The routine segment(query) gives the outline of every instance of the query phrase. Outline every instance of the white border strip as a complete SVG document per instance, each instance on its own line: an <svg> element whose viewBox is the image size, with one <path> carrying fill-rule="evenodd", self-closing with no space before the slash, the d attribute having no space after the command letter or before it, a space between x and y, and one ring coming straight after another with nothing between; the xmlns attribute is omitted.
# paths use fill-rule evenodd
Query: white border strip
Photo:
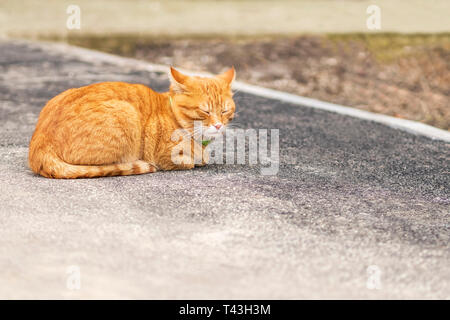
<svg viewBox="0 0 450 320"><path fill-rule="evenodd" d="M239 90L256 95L279 100L299 105L328 111L353 117L380 123L384 124L390 127L411 133L426 136L432 139L450 142L450 132L445 130L441 129L422 123L415 121L397 118L385 115L339 105L283 92L242 83L237 84Z"/></svg>
<svg viewBox="0 0 450 320"><path fill-rule="evenodd" d="M390 127L411 133L428 137L432 139L450 142L450 132L435 127L411 120L401 119L348 107L283 92L247 84L241 82L235 81L233 85L233 89L267 98L274 99L306 107L318 109L376 122L384 124ZM60 43L33 42L24 40L20 40L19 42L40 47L44 49L52 48L53 50L63 54L75 56L81 60L91 62L106 62L120 66L136 68L151 72L168 73L170 67L162 65L149 63L144 61L131 58L126 58L110 54ZM207 73L190 72L186 70L180 69L180 70L189 74L205 76L211 76Z"/></svg>

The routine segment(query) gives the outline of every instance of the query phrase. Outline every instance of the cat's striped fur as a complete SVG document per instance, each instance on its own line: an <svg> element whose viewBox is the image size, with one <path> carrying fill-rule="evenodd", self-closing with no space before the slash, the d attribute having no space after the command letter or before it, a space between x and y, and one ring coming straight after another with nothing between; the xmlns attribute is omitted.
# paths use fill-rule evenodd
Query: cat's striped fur
<svg viewBox="0 0 450 320"><path fill-rule="evenodd" d="M191 132L194 120L202 121L204 127L211 127L219 123L225 126L232 117L235 109L231 91L231 83L234 78L234 68L214 78L192 77L184 75L171 67L171 89L165 93L158 93L143 85L118 82L105 82L68 90L51 99L40 113L38 122L30 143L28 163L33 172L49 178L83 178L139 174L153 172L157 170L172 170L189 169L194 167L194 163L176 165L171 158L171 150L179 142L170 140L174 130L182 128Z"/></svg>

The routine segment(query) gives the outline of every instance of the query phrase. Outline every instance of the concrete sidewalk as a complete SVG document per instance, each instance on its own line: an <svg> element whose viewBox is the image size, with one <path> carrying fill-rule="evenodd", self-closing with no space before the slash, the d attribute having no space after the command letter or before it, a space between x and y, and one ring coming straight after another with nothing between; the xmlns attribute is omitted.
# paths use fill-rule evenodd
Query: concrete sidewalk
<svg viewBox="0 0 450 320"><path fill-rule="evenodd" d="M450 298L449 251L450 211L449 144L395 130L384 125L243 93L235 94L240 117L236 118L243 128L280 128L280 170L277 176L261 176L259 166L239 165L214 165L185 172L160 172L148 175L80 180L50 180L33 175L26 167L27 147L40 110L51 97L66 89L101 81L122 81L143 83L161 91L168 89L166 74L119 66L100 58L88 61L68 52L62 54L43 44L2 41L0 45L0 271L0 298L139 298L232 299L368 298ZM66 285L73 275L73 270L80 270L81 286L80 290L70 290ZM377 276L380 289L369 289L370 285Z"/></svg>

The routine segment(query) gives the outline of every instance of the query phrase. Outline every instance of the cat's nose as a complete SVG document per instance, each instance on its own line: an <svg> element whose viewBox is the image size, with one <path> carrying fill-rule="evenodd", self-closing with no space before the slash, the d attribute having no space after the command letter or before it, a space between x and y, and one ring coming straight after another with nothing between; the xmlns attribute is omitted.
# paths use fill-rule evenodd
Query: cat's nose
<svg viewBox="0 0 450 320"><path fill-rule="evenodd" d="M213 126L218 130L220 130L223 125L220 123L218 123Z"/></svg>

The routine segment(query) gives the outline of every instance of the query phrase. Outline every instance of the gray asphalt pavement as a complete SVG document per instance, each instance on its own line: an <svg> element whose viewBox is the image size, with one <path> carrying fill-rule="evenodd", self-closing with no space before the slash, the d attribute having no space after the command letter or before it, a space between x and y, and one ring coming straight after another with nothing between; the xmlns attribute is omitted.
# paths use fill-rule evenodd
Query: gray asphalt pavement
<svg viewBox="0 0 450 320"><path fill-rule="evenodd" d="M32 174L26 165L28 143L41 109L50 98L66 89L103 81L122 81L145 84L159 91L165 91L169 85L166 75L100 61L85 61L68 53L64 55L44 46L2 40L0 48L0 298L206 298L242 299L363 298L450 298L450 181L449 174L450 144L406 133L376 123L272 100L239 92L235 95L239 115L236 120L242 128L280 129L280 167L277 176L262 176L259 165L213 165L184 172L160 172L148 175L75 180L50 180ZM73 266L80 271L80 288L76 290L66 283L73 278Z"/></svg>

